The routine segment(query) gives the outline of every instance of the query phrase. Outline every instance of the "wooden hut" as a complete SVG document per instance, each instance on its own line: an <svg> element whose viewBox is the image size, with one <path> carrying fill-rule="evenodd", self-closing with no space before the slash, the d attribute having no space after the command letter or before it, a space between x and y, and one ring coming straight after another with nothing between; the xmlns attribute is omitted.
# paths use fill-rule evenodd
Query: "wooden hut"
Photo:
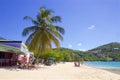
<svg viewBox="0 0 120 80"><path fill-rule="evenodd" d="M9 66L16 65L17 61L17 58L19 54L26 54L22 51L21 50L21 45L22 47L21 43L22 45L22 41L12 41L4 40L0 40L0 67L5 66Z"/></svg>

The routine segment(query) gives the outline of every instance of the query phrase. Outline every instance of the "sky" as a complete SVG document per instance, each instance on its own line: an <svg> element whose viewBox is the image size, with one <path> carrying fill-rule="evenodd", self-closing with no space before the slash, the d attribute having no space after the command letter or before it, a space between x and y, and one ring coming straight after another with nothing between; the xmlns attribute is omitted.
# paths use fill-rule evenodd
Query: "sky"
<svg viewBox="0 0 120 80"><path fill-rule="evenodd" d="M60 41L61 47L69 48L72 49L85 51L96 47L102 45L107 44L113 42L120 42L120 0L0 0L0 36L10 40L17 40L25 42L25 40L28 38L22 36L22 32L24 28L34 25L29 21L27 20L23 20L24 16L30 16L34 18L35 18L38 13L40 7L44 6L48 9L51 9L55 12L51 15L56 15L61 16L62 20L62 22L57 24L65 29L65 34L63 35L64 39L63 41Z"/></svg>

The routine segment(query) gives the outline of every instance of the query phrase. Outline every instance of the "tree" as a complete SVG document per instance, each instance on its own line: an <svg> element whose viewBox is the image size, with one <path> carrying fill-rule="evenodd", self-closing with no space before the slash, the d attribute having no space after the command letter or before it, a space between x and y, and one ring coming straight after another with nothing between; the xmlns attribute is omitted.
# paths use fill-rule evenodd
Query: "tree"
<svg viewBox="0 0 120 80"><path fill-rule="evenodd" d="M29 34L29 36L26 41L27 46L28 44L28 49L31 51L36 52L38 58L40 55L41 54L42 54L46 52L46 50L50 49L51 51L52 47L52 43L54 43L56 46L58 50L60 46L59 39L62 40L63 40L63 36L61 35L63 35L65 31L64 28L63 28L59 26L54 25L54 23L61 22L61 17L59 16L52 16L50 15L54 12L51 10L49 10L44 7L41 7L39 10L39 12L37 16L36 15L36 19L34 19L28 16L25 16L24 19L30 20L33 24L33 26L28 27L23 30L22 35L24 36L28 36Z"/></svg>

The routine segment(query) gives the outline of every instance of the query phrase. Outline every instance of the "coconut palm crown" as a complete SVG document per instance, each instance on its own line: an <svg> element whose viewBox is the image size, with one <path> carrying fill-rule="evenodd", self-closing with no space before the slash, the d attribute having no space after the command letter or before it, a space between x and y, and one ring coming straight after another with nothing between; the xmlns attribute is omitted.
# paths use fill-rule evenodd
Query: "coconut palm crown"
<svg viewBox="0 0 120 80"><path fill-rule="evenodd" d="M24 19L30 20L33 24L34 25L26 28L25 27L22 33L23 36L28 36L27 40L26 41L27 46L28 44L28 48L29 50L35 52L36 50L38 55L44 53L46 53L44 52L48 49L52 49L52 44L53 42L56 46L58 50L60 46L59 38L61 40L63 40L63 36L61 35L63 35L65 31L64 28L63 28L59 26L53 25L54 23L61 22L61 20L60 16L52 16L50 15L54 12L51 10L49 10L44 7L41 7L39 10L39 12L36 17L36 19L34 19L28 16L25 16Z"/></svg>

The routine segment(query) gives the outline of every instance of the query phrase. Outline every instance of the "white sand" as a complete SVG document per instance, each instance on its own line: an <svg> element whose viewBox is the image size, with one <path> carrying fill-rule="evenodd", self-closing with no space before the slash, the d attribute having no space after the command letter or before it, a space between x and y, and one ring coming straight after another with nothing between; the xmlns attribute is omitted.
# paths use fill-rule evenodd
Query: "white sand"
<svg viewBox="0 0 120 80"><path fill-rule="evenodd" d="M91 67L90 67L83 65L80 67L74 67L74 64L72 63L66 63L64 64L60 63L60 64L49 66L45 66L41 65L41 67L37 70L26 70L10 69L0 68L0 80L120 80L120 75L118 74L116 74L103 70Z"/></svg>

